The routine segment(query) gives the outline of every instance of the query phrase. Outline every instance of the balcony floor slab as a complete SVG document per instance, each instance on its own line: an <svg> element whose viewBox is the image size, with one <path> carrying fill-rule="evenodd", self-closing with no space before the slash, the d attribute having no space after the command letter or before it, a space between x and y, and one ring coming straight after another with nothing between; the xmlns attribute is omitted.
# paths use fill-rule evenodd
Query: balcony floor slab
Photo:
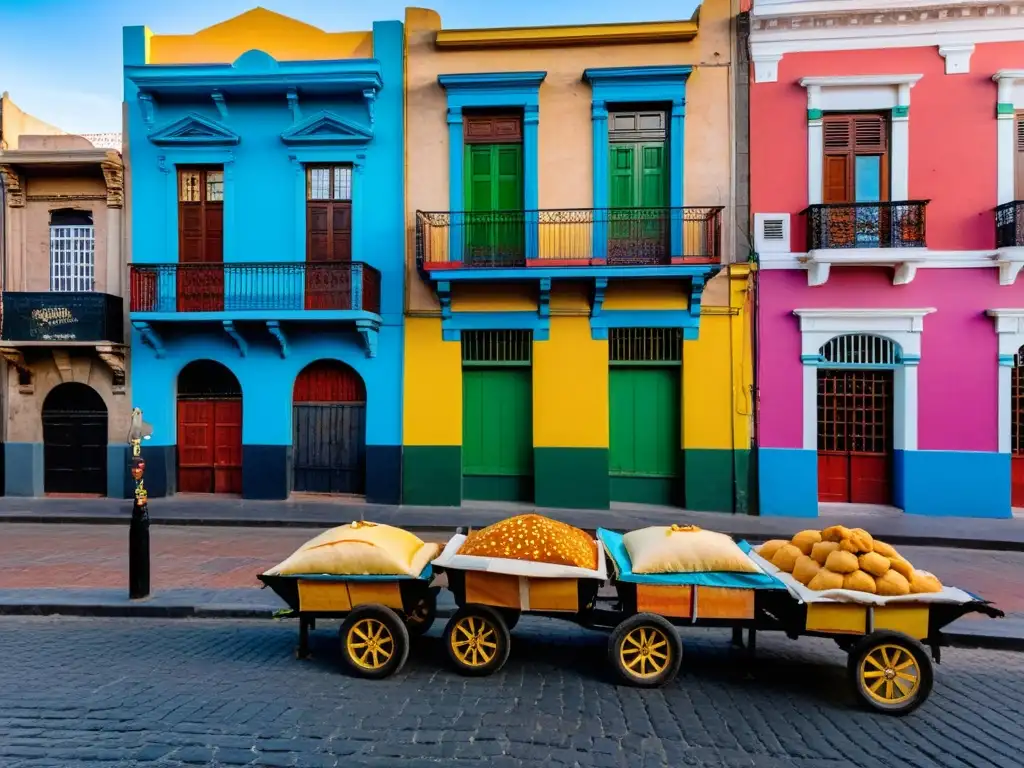
<svg viewBox="0 0 1024 768"><path fill-rule="evenodd" d="M510 282L546 279L573 280L594 278L635 279L655 279L704 277L708 278L722 267L719 262L709 262L673 265L604 266L590 265L551 267L530 266L518 267L455 267L437 268L433 266L426 269L432 281L460 281L473 282L506 281Z"/></svg>

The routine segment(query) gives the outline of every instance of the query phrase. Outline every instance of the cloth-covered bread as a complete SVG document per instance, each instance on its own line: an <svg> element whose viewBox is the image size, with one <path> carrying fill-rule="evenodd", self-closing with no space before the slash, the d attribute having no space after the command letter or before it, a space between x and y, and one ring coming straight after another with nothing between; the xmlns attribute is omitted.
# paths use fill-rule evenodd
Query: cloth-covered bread
<svg viewBox="0 0 1024 768"><path fill-rule="evenodd" d="M770 562L780 547L789 543L788 541L780 539L776 539L774 540L770 540L761 545L757 550L758 555Z"/></svg>
<svg viewBox="0 0 1024 768"><path fill-rule="evenodd" d="M316 574L347 575L393 575L418 576L429 562L438 555L439 544L425 542L410 532L392 526L359 521L323 532L304 544L288 558L267 572L268 575Z"/></svg>
<svg viewBox="0 0 1024 768"><path fill-rule="evenodd" d="M784 572L788 573L792 573L798 559L803 556L800 550L795 546L791 544L786 544L779 548L772 560L772 564Z"/></svg>
<svg viewBox="0 0 1024 768"><path fill-rule="evenodd" d="M805 555L810 555L812 550L813 545L821 541L821 532L814 530L804 530L793 536L791 543L799 549Z"/></svg>
<svg viewBox="0 0 1024 768"><path fill-rule="evenodd" d="M856 555L842 550L836 550L829 554L826 560L825 567L832 572L840 574L846 574L851 573L859 569L859 563Z"/></svg>
<svg viewBox="0 0 1024 768"><path fill-rule="evenodd" d="M502 558L560 565L596 570L598 562L597 546L593 539L583 530L537 514L526 514L506 519L469 534L457 553L461 555Z"/></svg>
<svg viewBox="0 0 1024 768"><path fill-rule="evenodd" d="M839 548L839 542L822 541L813 545L811 555L820 565L824 565L829 554Z"/></svg>
<svg viewBox="0 0 1024 768"><path fill-rule="evenodd" d="M842 574L835 573L822 567L806 586L813 591L823 591L843 588L844 578Z"/></svg>
<svg viewBox="0 0 1024 768"><path fill-rule="evenodd" d="M933 593L942 591L942 586L940 582L933 574L923 571L915 570L912 577L909 581L911 593Z"/></svg>
<svg viewBox="0 0 1024 768"><path fill-rule="evenodd" d="M866 592L874 594L877 590L874 577L862 570L856 570L851 573L845 574L843 582L843 588L847 590Z"/></svg>
<svg viewBox="0 0 1024 768"><path fill-rule="evenodd" d="M633 572L639 574L714 572L758 573L759 569L729 536L691 526L656 526L632 531L624 535L623 543L630 557Z"/></svg>
<svg viewBox="0 0 1024 768"><path fill-rule="evenodd" d="M802 555L797 561L794 567L792 574L795 579L802 584L807 585L819 571L821 567L814 559L807 555Z"/></svg>
<svg viewBox="0 0 1024 768"><path fill-rule="evenodd" d="M860 555L858 559L860 569L875 577L883 576L890 569L891 565L889 559L875 552L871 552Z"/></svg>
<svg viewBox="0 0 1024 768"><path fill-rule="evenodd" d="M883 575L875 578L876 590L877 594L881 596L900 596L909 594L910 590L910 585L907 579L896 570L890 569Z"/></svg>

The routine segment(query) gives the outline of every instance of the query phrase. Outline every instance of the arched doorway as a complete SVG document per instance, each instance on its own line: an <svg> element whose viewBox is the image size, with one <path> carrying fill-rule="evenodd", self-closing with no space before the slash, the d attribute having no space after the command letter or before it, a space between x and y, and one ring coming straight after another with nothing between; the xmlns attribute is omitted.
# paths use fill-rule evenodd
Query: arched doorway
<svg viewBox="0 0 1024 768"><path fill-rule="evenodd" d="M899 345L887 338L866 334L847 334L830 339L819 351L818 387L817 391L818 479L819 501L876 504L892 504L894 395L894 371L901 363Z"/></svg>
<svg viewBox="0 0 1024 768"><path fill-rule="evenodd" d="M178 492L190 493L240 494L242 490L242 394L239 382L233 373L222 364L208 360L199 360L187 364L178 375L177 420Z"/></svg>
<svg viewBox="0 0 1024 768"><path fill-rule="evenodd" d="M44 491L48 493L73 493L107 495L107 469L108 417L107 408L101 396L90 386L77 382L67 382L59 385L49 392L43 403L42 416L44 451Z"/></svg>
<svg viewBox="0 0 1024 768"><path fill-rule="evenodd" d="M293 489L298 492L344 494L363 494L365 489L366 415L366 389L360 376L347 365L335 360L321 360L312 363L302 370L296 379L293 394Z"/></svg>

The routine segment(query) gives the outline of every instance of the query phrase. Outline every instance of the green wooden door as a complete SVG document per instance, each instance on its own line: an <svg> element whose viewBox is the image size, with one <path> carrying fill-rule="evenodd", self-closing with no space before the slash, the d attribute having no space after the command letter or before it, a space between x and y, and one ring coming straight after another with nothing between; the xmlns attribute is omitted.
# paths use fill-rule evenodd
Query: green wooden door
<svg viewBox="0 0 1024 768"><path fill-rule="evenodd" d="M609 463L612 500L662 504L671 504L677 500L678 470L681 445L681 402L680 369L679 365L670 367L611 367L609 389L610 403L610 440Z"/></svg>
<svg viewBox="0 0 1024 768"><path fill-rule="evenodd" d="M629 210L610 211L610 223L608 259L622 263L646 263L662 260L667 253L669 219L666 207L668 203L668 174L666 146L661 142L610 145L610 208Z"/></svg>
<svg viewBox="0 0 1024 768"><path fill-rule="evenodd" d="M532 372L530 367L474 368L463 369L463 496L468 499L521 501L531 499L533 486L532 393Z"/></svg>
<svg viewBox="0 0 1024 768"><path fill-rule="evenodd" d="M522 146L517 144L466 144L464 161L466 218L465 260L472 262L491 264L504 264L515 263L522 259L524 235L522 173Z"/></svg>

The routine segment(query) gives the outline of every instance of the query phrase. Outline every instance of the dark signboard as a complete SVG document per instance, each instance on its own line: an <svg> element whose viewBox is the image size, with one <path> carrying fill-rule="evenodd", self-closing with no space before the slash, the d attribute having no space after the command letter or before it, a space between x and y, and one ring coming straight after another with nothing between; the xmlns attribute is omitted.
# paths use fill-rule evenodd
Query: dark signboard
<svg viewBox="0 0 1024 768"><path fill-rule="evenodd" d="M11 292L4 294L2 299L3 321L1 338L6 341L67 342L100 342L123 343L122 298L110 295L90 292Z"/></svg>

